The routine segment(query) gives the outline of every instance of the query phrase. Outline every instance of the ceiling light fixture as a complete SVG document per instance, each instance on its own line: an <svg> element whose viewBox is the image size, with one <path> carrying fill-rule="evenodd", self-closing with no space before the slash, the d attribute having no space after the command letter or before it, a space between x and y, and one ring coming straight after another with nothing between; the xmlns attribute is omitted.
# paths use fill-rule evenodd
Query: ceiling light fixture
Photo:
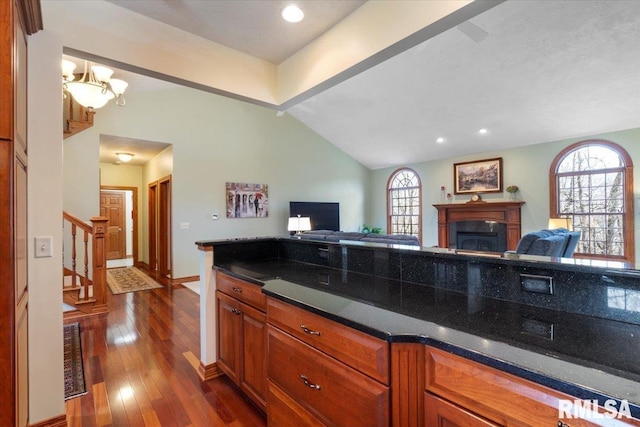
<svg viewBox="0 0 640 427"><path fill-rule="evenodd" d="M478 133L481 135L486 135L488 132L489 131L485 128L483 128L478 131Z"/></svg>
<svg viewBox="0 0 640 427"><path fill-rule="evenodd" d="M289 5L284 8L281 13L283 19L288 22L295 23L300 22L304 18L304 14L302 10L298 6L294 5Z"/></svg>
<svg viewBox="0 0 640 427"><path fill-rule="evenodd" d="M76 66L72 61L62 60L62 68L63 90L70 93L77 102L86 108L93 109L101 108L109 101L115 98L116 105L120 106L124 106L126 102L123 96L123 94L129 84L124 81L119 79L112 79L113 70L109 68L84 61L84 72L80 80L74 81L75 77L73 72Z"/></svg>
<svg viewBox="0 0 640 427"><path fill-rule="evenodd" d="M443 143L444 143L445 139L442 137L438 137L440 138L437 138L436 142L440 144Z"/></svg>
<svg viewBox="0 0 640 427"><path fill-rule="evenodd" d="M134 154L128 153L116 153L116 155L121 162L126 163L130 161L134 156Z"/></svg>

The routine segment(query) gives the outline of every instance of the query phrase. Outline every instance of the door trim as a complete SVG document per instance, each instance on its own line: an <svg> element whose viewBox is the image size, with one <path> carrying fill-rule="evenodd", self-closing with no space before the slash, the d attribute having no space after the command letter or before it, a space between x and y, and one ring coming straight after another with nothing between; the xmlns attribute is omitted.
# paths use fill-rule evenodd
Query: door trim
<svg viewBox="0 0 640 427"><path fill-rule="evenodd" d="M117 186L101 185L100 190L128 191L132 191L132 206L133 238L132 244L133 266L140 266L139 258L138 237L138 230L139 226L138 221L138 187L121 186Z"/></svg>

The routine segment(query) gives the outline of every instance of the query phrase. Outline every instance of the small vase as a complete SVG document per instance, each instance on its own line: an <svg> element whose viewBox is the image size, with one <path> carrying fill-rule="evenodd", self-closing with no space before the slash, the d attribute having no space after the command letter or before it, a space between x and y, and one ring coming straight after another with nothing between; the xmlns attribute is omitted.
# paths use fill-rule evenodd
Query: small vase
<svg viewBox="0 0 640 427"><path fill-rule="evenodd" d="M509 195L509 200L512 201L516 201L516 193L514 192L510 192Z"/></svg>

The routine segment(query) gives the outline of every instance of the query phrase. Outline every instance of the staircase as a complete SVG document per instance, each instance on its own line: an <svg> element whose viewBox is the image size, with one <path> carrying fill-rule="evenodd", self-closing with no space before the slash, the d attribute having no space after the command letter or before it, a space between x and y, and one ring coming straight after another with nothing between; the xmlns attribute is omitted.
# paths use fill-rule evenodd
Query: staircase
<svg viewBox="0 0 640 427"><path fill-rule="evenodd" d="M63 140L93 126L93 122L95 111L93 110L87 109L81 105L72 97L70 93L65 93L63 100Z"/></svg>
<svg viewBox="0 0 640 427"><path fill-rule="evenodd" d="M65 252L63 259L63 302L75 309L71 311L65 311L64 320L68 319L104 313L108 312L106 269L106 231L109 220L105 217L91 217L91 225L63 211L64 246ZM78 262L79 258L82 264L79 271ZM70 253L65 249L70 247Z"/></svg>

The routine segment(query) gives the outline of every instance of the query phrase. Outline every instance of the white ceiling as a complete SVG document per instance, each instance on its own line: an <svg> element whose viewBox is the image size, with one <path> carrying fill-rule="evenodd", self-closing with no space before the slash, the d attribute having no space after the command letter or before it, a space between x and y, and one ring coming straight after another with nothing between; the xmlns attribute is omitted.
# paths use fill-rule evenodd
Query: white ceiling
<svg viewBox="0 0 640 427"><path fill-rule="evenodd" d="M357 160L372 169L395 166L588 135L640 126L640 1L540 1L510 0L477 16L464 28L454 28L435 37L290 108L288 112ZM264 17L288 3L280 1L112 1L118 4L188 31L192 31L233 48L258 55L277 63L308 43L309 39L295 46L278 43L283 34L280 20ZM299 2L316 11L334 10L336 14L322 16L333 24L363 2L352 2L347 9L335 11L344 1L316 1ZM484 127L490 132L481 137L476 131ZM444 144L435 143L438 137L446 138ZM271 50L273 46L283 47L284 51ZM307 18L301 24L313 19L307 11Z"/></svg>

